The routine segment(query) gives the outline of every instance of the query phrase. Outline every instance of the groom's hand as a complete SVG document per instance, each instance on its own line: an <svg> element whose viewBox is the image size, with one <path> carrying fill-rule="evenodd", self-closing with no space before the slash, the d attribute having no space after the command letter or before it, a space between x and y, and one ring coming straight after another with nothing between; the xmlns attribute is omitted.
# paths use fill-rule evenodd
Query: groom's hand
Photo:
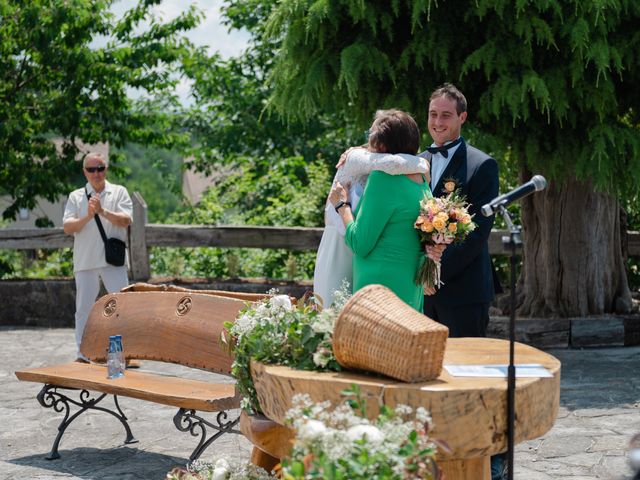
<svg viewBox="0 0 640 480"><path fill-rule="evenodd" d="M425 251L428 257L435 262L440 263L442 255L447 245L445 244L437 244L435 245L425 245Z"/></svg>
<svg viewBox="0 0 640 480"><path fill-rule="evenodd" d="M434 286L427 286L426 284L424 285L423 286L423 291L425 296L430 296L435 294L436 292L436 290Z"/></svg>

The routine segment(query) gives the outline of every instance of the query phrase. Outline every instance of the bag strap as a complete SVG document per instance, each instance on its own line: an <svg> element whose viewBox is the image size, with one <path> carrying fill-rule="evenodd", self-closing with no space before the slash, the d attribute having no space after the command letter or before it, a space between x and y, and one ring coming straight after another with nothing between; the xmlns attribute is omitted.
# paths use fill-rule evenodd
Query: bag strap
<svg viewBox="0 0 640 480"><path fill-rule="evenodd" d="M95 214L94 217L98 227L101 236L106 247L107 239L106 234L103 226L98 214ZM91 197L91 194L89 194L85 186L85 193L87 197L88 201Z"/></svg>

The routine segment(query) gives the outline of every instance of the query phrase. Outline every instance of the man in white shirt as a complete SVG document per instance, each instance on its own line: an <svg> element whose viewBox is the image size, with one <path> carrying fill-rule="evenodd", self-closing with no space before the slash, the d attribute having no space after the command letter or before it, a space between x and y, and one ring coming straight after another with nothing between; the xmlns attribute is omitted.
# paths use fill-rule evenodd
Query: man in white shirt
<svg viewBox="0 0 640 480"><path fill-rule="evenodd" d="M83 162L83 171L88 183L82 188L73 191L69 196L63 218L63 227L65 233L74 235L74 253L73 257L76 294L75 334L78 351L76 361L87 362L87 358L79 351L84 329L91 309L99 293L100 279L109 293L116 292L128 285L127 266L114 266L106 263L104 242L100 234L94 215L99 215L107 238L114 237L126 241L127 227L132 223L132 200L124 187L106 182L108 160L98 153L88 153Z"/></svg>

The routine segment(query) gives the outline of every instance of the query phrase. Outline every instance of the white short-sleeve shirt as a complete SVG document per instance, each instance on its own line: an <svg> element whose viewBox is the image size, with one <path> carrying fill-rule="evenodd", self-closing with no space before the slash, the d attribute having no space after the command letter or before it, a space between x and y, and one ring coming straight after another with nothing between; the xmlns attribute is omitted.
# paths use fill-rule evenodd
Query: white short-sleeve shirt
<svg viewBox="0 0 640 480"><path fill-rule="evenodd" d="M106 265L104 243L97 226L95 220L91 220L79 232L74 233L74 249L73 254L74 272L79 271L105 267ZM110 183L106 180L104 189L100 194L100 200L102 207L113 212L124 213L132 219L132 201L126 189L122 186ZM93 188L88 182L85 187L75 190L70 194L66 204L63 221L85 217L88 212L88 201L85 190L91 195L96 195ZM126 241L127 229L116 226L102 216L100 218L107 238L114 237Z"/></svg>

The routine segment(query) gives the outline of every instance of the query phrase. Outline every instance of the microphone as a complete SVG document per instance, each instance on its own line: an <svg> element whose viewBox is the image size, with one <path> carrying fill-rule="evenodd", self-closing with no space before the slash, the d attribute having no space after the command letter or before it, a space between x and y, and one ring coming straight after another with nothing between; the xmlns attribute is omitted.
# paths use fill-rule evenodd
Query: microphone
<svg viewBox="0 0 640 480"><path fill-rule="evenodd" d="M546 188L547 183L545 178L540 175L536 175L531 178L531 180L507 193L497 197L490 202L481 207L481 212L484 216L488 217L494 214L498 210L500 206L505 206L530 194L536 191L540 191Z"/></svg>

